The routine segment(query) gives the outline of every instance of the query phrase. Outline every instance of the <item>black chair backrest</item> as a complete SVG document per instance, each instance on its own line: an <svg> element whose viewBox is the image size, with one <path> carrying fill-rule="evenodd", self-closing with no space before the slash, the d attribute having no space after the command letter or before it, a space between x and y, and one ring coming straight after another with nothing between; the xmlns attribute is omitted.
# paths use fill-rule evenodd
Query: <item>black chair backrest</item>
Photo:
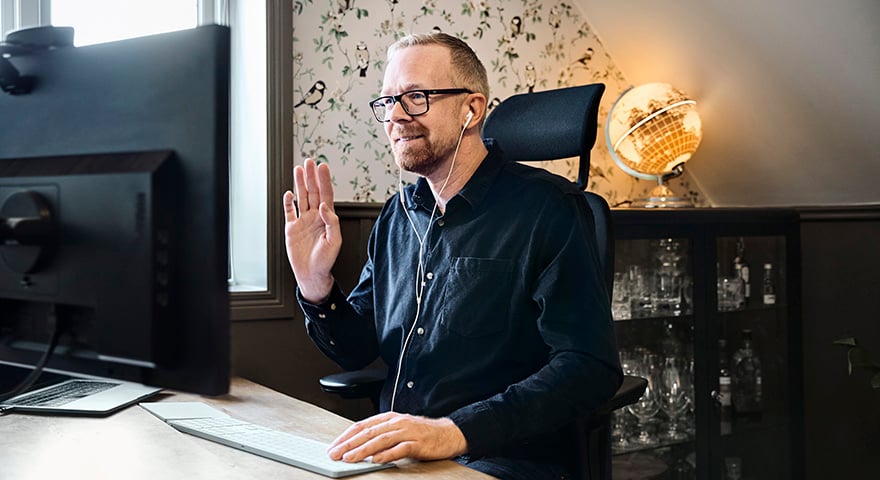
<svg viewBox="0 0 880 480"><path fill-rule="evenodd" d="M605 88L603 84L586 85L511 96L496 106L484 123L482 137L494 139L510 161L534 161L555 160L579 157L577 186L583 191L589 183L590 153L597 136L597 122L599 103ZM593 214L600 264L610 296L613 280L613 236L610 210L606 201L597 194L585 191L584 193Z"/></svg>
<svg viewBox="0 0 880 480"><path fill-rule="evenodd" d="M579 157L577 186L582 190L589 184L590 152L596 140L599 101L605 88L602 84L587 85L512 96L499 104L486 119L482 132L483 138L493 138L511 161L531 161L554 160ZM612 399L589 416L578 418L573 426L573 446L578 454L578 478L582 480L609 480L611 476L611 412L637 401L646 389L647 381L640 377L625 376L623 384ZM592 192L584 191L585 196L594 220L600 267L604 275L609 296L612 292L614 264L614 241L610 208L604 198Z"/></svg>

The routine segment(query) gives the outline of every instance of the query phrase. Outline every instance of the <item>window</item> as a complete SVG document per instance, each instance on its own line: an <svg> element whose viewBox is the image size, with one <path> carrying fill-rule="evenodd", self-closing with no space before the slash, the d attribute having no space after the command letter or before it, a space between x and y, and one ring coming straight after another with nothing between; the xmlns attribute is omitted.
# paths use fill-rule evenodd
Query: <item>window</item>
<svg viewBox="0 0 880 480"><path fill-rule="evenodd" d="M283 0L269 0L259 3L248 0L56 0L0 0L0 35L4 36L8 31L39 25L67 25L75 28L75 45L80 46L194 27L199 24L214 23L231 25L232 55L230 142L230 285L233 319L288 318L293 312L293 280L284 260L282 212L280 202L283 186L292 184L292 173L284 165L291 165L292 120L290 110L284 105L291 105L289 79L292 32L290 2Z"/></svg>
<svg viewBox="0 0 880 480"><path fill-rule="evenodd" d="M51 0L50 17L52 25L72 26L75 30L74 45L81 46L196 27L199 23L197 0L147 0L120 2L116 0Z"/></svg>

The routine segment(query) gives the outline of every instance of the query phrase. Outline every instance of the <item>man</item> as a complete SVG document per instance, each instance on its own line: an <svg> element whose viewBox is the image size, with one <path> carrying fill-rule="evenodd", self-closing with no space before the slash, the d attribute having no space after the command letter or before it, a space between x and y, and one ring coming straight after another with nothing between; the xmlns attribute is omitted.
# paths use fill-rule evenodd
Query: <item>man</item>
<svg viewBox="0 0 880 480"><path fill-rule="evenodd" d="M445 34L407 36L390 47L381 96L370 104L377 121L383 122L398 166L421 177L386 203L371 233L367 261L358 284L346 299L330 273L341 246L338 217L334 214L330 168L308 160L294 171L296 194L285 192L286 246L310 337L321 350L346 369L363 368L380 355L390 369L380 400L382 413L355 424L333 442L329 454L336 460L387 462L404 458L451 459L500 478L568 478L573 457L569 438L562 433L577 415L590 412L612 396L622 381L607 294L599 269L592 220L582 194L566 179L506 160L494 143L480 139L480 127L486 115L488 83L485 69L466 43Z"/></svg>

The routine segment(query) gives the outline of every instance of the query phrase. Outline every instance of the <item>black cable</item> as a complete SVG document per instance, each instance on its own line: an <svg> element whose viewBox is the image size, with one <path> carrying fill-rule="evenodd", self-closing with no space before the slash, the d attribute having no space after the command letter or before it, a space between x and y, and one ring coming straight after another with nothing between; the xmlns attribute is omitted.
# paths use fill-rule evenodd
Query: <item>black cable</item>
<svg viewBox="0 0 880 480"><path fill-rule="evenodd" d="M47 348L40 359L29 374L14 388L10 391L0 395L0 402L19 395L31 387L36 381L42 373L54 351L64 331L59 324L58 318L56 316L54 306L50 306L48 314L48 321L50 329L50 339ZM12 407L0 407L0 416L1 414Z"/></svg>

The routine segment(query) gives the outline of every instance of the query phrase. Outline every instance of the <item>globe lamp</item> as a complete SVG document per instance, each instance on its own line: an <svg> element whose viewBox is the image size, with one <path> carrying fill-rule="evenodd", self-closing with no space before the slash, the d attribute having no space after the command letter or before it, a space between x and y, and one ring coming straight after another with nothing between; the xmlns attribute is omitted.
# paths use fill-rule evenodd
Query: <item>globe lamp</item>
<svg viewBox="0 0 880 480"><path fill-rule="evenodd" d="M637 178L657 181L659 185L652 190L647 198L634 200L631 206L639 208L690 207L692 203L685 198L675 195L665 182L682 174L684 165L696 150L702 138L701 122L695 107L696 103L681 91L665 83L650 83L626 89L612 105L606 124L605 136L608 149L616 164L627 173Z"/></svg>

